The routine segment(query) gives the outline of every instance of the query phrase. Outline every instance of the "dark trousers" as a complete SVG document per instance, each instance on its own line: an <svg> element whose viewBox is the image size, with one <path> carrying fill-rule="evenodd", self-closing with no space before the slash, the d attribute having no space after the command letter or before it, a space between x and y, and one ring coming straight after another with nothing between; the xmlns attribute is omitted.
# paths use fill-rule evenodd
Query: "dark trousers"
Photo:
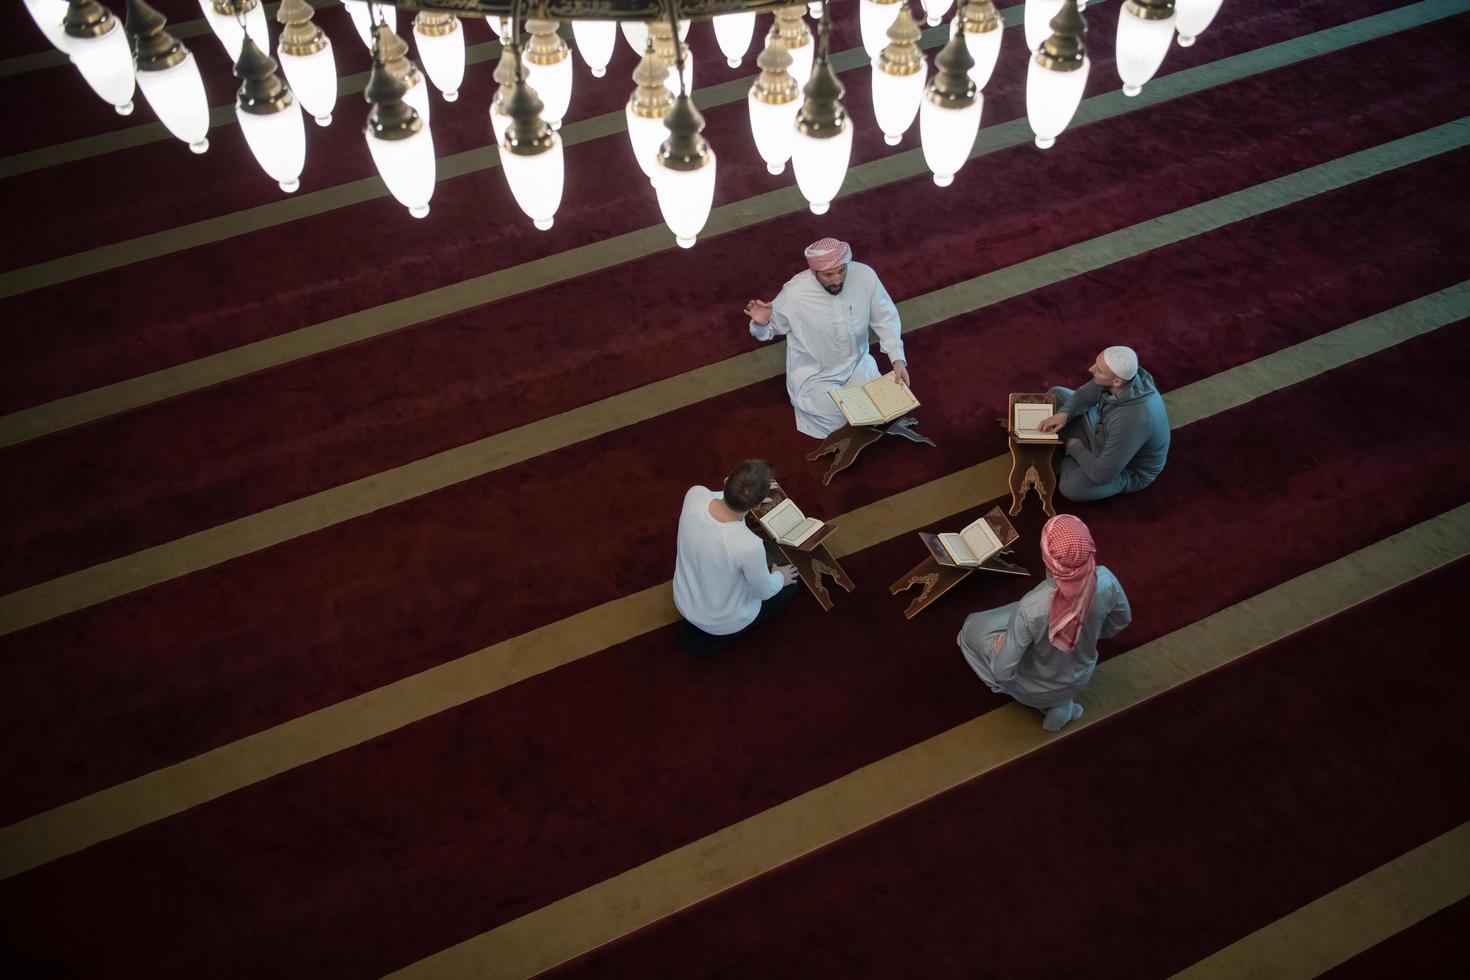
<svg viewBox="0 0 1470 980"><path fill-rule="evenodd" d="M794 599L801 584L797 582L783 588L774 596L763 601L758 615L748 626L733 634L721 635L707 633L685 620L681 620L679 638L687 653L695 657L710 657L736 638L745 635L782 612Z"/></svg>

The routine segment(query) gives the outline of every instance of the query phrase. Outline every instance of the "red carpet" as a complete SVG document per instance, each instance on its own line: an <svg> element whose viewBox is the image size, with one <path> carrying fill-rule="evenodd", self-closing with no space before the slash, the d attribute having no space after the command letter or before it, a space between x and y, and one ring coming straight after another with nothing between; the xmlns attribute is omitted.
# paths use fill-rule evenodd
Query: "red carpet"
<svg viewBox="0 0 1470 980"><path fill-rule="evenodd" d="M1470 953L1470 898L1454 904L1414 926L1367 950L1338 967L1322 975L1325 980L1376 980L1389 976L1411 976L1419 980L1451 980L1459 976Z"/></svg>
<svg viewBox="0 0 1470 980"><path fill-rule="evenodd" d="M827 488L774 378L279 545L0 637L0 821L9 824L669 579L675 503L691 481L714 482L741 456L767 455L805 509L826 517L878 502L1002 453L998 400L1011 386L1077 382L1102 344L1133 343L1166 393L1466 280L1469 224L1459 150L960 316L908 337L925 428L941 447L883 446ZM910 623L885 587L922 554L908 532L844 559L860 590L825 615L805 596L769 631L708 662L686 659L666 626L407 727L0 881L0 947L8 976L376 977L668 852L1007 703L974 680L953 645L965 614L1018 596L1036 580L971 580ZM737 307L794 272L799 244L826 233L849 237L901 300L1469 115L1466 14L1070 132L1051 153L1023 146L981 157L945 192L921 176L841 201L826 219L798 213L554 285L2 451L0 591L9 592L754 349ZM1466 820L1456 607L1470 573L1467 559L590 956L565 972L613 976L1165 976ZM1470 321L1461 321L1180 429L1165 474L1145 493L1078 508L1134 601L1136 623L1102 652L1109 659L1470 500L1463 434L1436 421L1470 369ZM571 150L567 204L549 236L527 228L495 170L442 182L426 223L381 200L2 301L12 327L0 369L0 412L9 412L659 222L620 133ZM203 162L166 142L9 179L21 236L0 261L12 268L276 199L238 143L228 126ZM1395 7L1385 2L1231 0L1199 46L1169 52L1167 74ZM1451 909L1344 964L1345 976L1442 974L1464 909ZM707 112L726 202L791 183L763 173L738 104ZM312 131L311 189L366 175L352 95L330 132ZM435 117L439 156L483 145L490 63L471 67L464 101ZM131 125L72 91L10 151ZM987 125L1022 115L1017 29L986 109ZM574 120L621 106L633 55L621 47L609 80L579 94ZM1112 91L1115 3L1093 13L1093 93ZM886 156L871 125L866 69L848 73L862 160ZM341 9L321 12L337 38L344 74L366 65ZM191 41L222 100L233 85L208 35ZM1038 570L1036 505L1019 518L1019 560ZM728 78L706 36L700 85ZM60 68L11 77L16 93L39 91ZM978 500L938 526L957 527L991 504ZM74 187L109 191L83 208Z"/></svg>
<svg viewBox="0 0 1470 980"><path fill-rule="evenodd" d="M1097 726L604 950L554 974L559 977L854 977L1137 978L1169 975L1462 822L1470 802L1462 764L1469 747L1458 695L1470 678L1452 605L1470 583L1470 564L1463 561ZM1413 955L1374 977L1440 976L1404 970ZM1423 630L1407 645L1398 624L1411 620Z"/></svg>
<svg viewBox="0 0 1470 980"><path fill-rule="evenodd" d="M83 703L133 704L175 719L158 728L142 724L145 766L179 758L159 742L162 733L203 729L220 741L391 680L668 578L667 550L656 544L668 533L663 509L652 506L610 526L599 508L568 508L567 498L521 493L523 486L601 486L632 477L648 500L677 500L694 473L718 473L723 459L748 453L746 431L768 431L774 460L799 460L806 440L790 431L778 382L735 394L636 427L633 431L689 465L685 470L617 451L626 434L595 440L131 597L0 639L9 700L24 702L2 711L20 731L43 721L23 693L37 688L69 691ZM819 513L836 514L1002 452L998 430L973 425L978 406L958 401L925 412L945 451L881 456L864 466L861 482L819 489L813 465L786 466L788 486ZM1009 369L996 365L977 381L956 335L947 326L915 335L914 364L932 364L935 389L1004 390ZM1339 291L1336 306L1326 284L1280 306L1293 312L1284 327L1320 332L1394 303ZM1203 321L1192 356L1171 348L1166 390L1260 354L1212 347L1209 340L1240 319L1224 306L1221 321ZM1084 310L1092 296L1117 292L1117 280L1107 274L1087 293L1062 293L1065 285L1008 303L1038 310L1008 342L1019 346L1042 333L1057 294ZM1058 353L1046 380L1065 381L1112 329L1105 326ZM590 539L617 562L618 575L606 576L602 562L567 563L558 556ZM547 551L509 565L525 527L541 528ZM554 594L516 588L525 575L556 575L561 586ZM114 658L115 638L124 629L144 645L123 664ZM1271 302L1277 295L1258 278L1233 294ZM1430 184L1411 173L1378 179L1421 194ZM225 701L216 711L198 712L203 684ZM994 343L993 331L966 328L969 345ZM1364 201L1385 193L1371 185L1339 192ZM102 724L103 745L121 747L111 723ZM485 501L499 501L500 520L484 521ZM1421 164L1451 176L1453 161ZM1159 319L1156 336L1183 316ZM185 738L184 756L205 747ZM1325 241L1334 239L1330 223L1317 231ZM1304 336L1288 332L1272 349ZM23 763L38 767L52 749ZM103 772L113 771L103 757L93 757ZM1298 220L1294 236L1314 227ZM228 663L228 682L217 672ZM1149 336L1134 339L1147 350Z"/></svg>
<svg viewBox="0 0 1470 980"><path fill-rule="evenodd" d="M27 875L3 899L24 907L30 887L85 908L92 880L138 880L156 904L129 919L115 918L103 947L120 956L168 921L189 938L170 943L180 957L245 946L239 930L272 921L273 955L295 963L317 950L320 930L350 937L355 957L415 935L434 949L535 908L1004 703L971 680L952 643L964 613L1013 598L1022 582L963 589L903 629L905 656L852 655L899 619L902 602L878 591L914 558L915 541L905 536L847 560L849 571L878 602L844 604L841 616L824 617L805 601L763 642L709 663L682 659L666 629L366 744ZM1098 526L1100 554L1133 593L1138 619L1117 648L1131 648L1447 508L1467 495L1466 477L1448 459L1410 493L1392 501L1386 493L1406 457L1423 455L1432 438L1391 446L1381 411L1342 402L1341 393L1388 376L1381 393L1416 412L1434 398L1437 384L1468 367L1463 331L1457 326L1184 430L1170 468L1149 493L1122 499ZM1247 445L1268 460L1293 445L1280 421L1286 414L1323 435L1323 444L1284 476L1296 496L1274 495L1260 467L1224 485L1218 460L1239 458ZM312 924L279 920L283 892L314 909ZM1250 539L1278 542L1271 564L1239 544ZM217 732L223 713L196 701L192 708ZM1342 460L1375 446L1373 465L1350 469ZM415 886L386 893L373 886L387 874ZM1328 495L1303 512L1313 481ZM1197 555L1210 555L1209 578L1199 580ZM387 969L391 962L363 962L349 972ZM1023 524L1023 541L1035 540L1035 520ZM168 894L145 883L172 880Z"/></svg>
<svg viewBox="0 0 1470 980"><path fill-rule="evenodd" d="M690 289L645 304L616 283L625 272L639 282L673 278L683 258L668 253L575 282L558 294L532 294L215 388L181 402L166 402L7 452L14 479L3 492L9 532L22 546L0 564L0 585L18 588L363 476L752 348L731 299L761 280L766 259L793 235L786 220L708 242L712 271ZM1313 108L1297 107L1267 122L1283 136L1260 148L1246 167L1235 152L1220 152L1217 166L1200 165L1180 140L1159 155L1158 195L1136 196L1125 186L1096 181L1046 229L1037 229L1027 203L1052 180L1083 180L1089 172L1126 165L1111 142L1113 129L1093 126L1076 135L1099 138L1061 167L1028 166L1026 147L999 155L1021 181L1007 205L974 197L965 216L991 230L979 242L962 223L941 238L955 258L936 264L897 246L924 233L925 211L890 214L885 196L865 195L853 204L864 219L893 227L892 246L878 240L870 257L900 297L924 292L984 268L1001 267L1202 200L1204 187L1244 187L1444 122L1454 113L1395 105L1351 130L1298 128L1304 118L1324 118ZM1455 248L1466 220L1458 203L1448 215L1404 173L1288 209L1333 225L1335 235L1319 235L1283 212L1209 236L1249 264L1242 270L1268 277L1251 237L1281 227L1312 237L1304 260L1332 248L1314 270L1328 284L1347 262L1392 291L1374 311L1458 280L1466 270ZM1143 330L1128 329L1138 344L1201 347L1190 299L1178 295L1176 305ZM1155 279L1153 265L1196 253L1185 244L1127 264L1149 294L1173 296L1179 275L1208 275L1209 263ZM1220 116L1216 100L1190 101L1195 117L1120 119L1128 143L1141 142L1160 122L1171 135ZM1372 246L1379 222L1407 207L1405 222L1425 243L1381 260ZM636 337L629 338L583 312L591 296L615 297L610 306L640 311ZM1339 88L1362 73L1347 60L1306 78L1313 87ZM1113 310L1097 318L1116 327L1137 317L1137 288L1127 296L1106 293ZM1060 355L1049 367L1064 379L1087 353ZM1425 166L1451 186L1458 158ZM1393 40L1396 61L1407 62L1417 35ZM1267 86L1264 81L1233 105L1239 119ZM1390 278L1378 266L1397 261L1407 274ZM1446 102L1470 111L1470 90ZM78 506L99 496L109 501L107 510ZM988 262L978 269L972 256L978 244ZM986 310L977 319L993 325L997 311ZM1347 105L1363 94L1346 85ZM1105 282L1122 273L1122 266L1102 274ZM1385 181L1391 198L1378 200Z"/></svg>

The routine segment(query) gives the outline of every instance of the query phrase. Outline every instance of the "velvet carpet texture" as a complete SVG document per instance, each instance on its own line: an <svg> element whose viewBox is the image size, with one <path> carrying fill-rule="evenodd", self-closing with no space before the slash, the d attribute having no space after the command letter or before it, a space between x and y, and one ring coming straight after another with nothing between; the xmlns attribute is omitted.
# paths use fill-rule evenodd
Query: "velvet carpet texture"
<svg viewBox="0 0 1470 980"><path fill-rule="evenodd" d="M1168 976L1459 824L1470 806L1470 791L1458 775L1470 741L1458 717L1459 693L1470 679L1453 605L1470 583L1470 563L1461 561L1102 723L601 951L551 975L559 977L857 977L1132 978ZM1438 968L1416 973L1412 953L1379 962L1387 971L1345 976L1445 976ZM1419 632L1407 643L1401 624L1410 620ZM1443 954L1447 943L1427 939L1426 950Z"/></svg>
<svg viewBox="0 0 1470 980"><path fill-rule="evenodd" d="M854 482L820 487L821 467L801 459L809 442L792 431L780 381L772 381L507 469L209 570L1 638L1 722L19 740L6 765L81 777L81 767L116 774L112 761L135 736L149 747L132 764L145 768L182 757L669 578L668 517L690 482L717 480L733 459L762 454L776 461L792 493L815 513L835 515L1005 451L1000 430L974 422L998 415L997 406L962 400L934 400L922 415L943 449L866 459ZM910 356L932 391L1005 391L1016 384L1012 365L985 358L989 350L1049 346L1034 383L1077 383L1080 370L1132 315L1152 314L1127 336L1140 350L1157 351L1165 391L1459 280L1436 269L1441 258L1462 267L1462 255L1441 241L1399 253L1416 264L1395 276L1378 261L1365 266L1354 291L1340 290L1341 262L1374 255L1368 234L1355 247L1346 230L1372 206L1429 201L1430 173L1456 184L1455 161L1434 161L1337 193L1343 221L1305 221L1287 211L1262 218L1285 237L1279 250L1267 229L1253 225L1215 233L1235 243L1221 252L1178 250L1180 261L1201 274L1226 260L1240 277L1209 318L1198 317L1194 297L1175 291L1153 256L1135 261L1138 288L1122 289L1115 269L1013 300L993 312L930 328L912 338ZM632 480L651 505L610 524L598 508L569 507L566 498L524 492L533 486L597 487ZM24 692L46 688L63 704L96 704L96 744L74 727L66 740L50 736L56 721ZM1051 341L1058 302L1096 317L1060 344ZM1246 348L1215 345L1211 338L1249 322L1255 340ZM593 539L606 562L566 562L563 550ZM526 527L542 528L547 550L525 555L521 544ZM556 576L555 591L522 588L526 576ZM668 447L668 455L649 459L630 448L641 443ZM1457 223L1454 214L1426 209L1425 224ZM1296 276L1283 279L1277 254L1294 255ZM116 636L132 637L128 659L116 659ZM51 765L59 751L69 763Z"/></svg>
<svg viewBox="0 0 1470 980"><path fill-rule="evenodd" d="M766 631L710 662L681 657L669 627L26 874L0 892L0 908L44 949L72 949L67 931L85 922L91 945L123 963L143 958L163 972L201 970L205 962L254 975L325 957L323 969L365 975L417 958L624 870L1005 703L974 680L953 645L965 613L1015 599L1029 583L1000 579L960 589L910 624L900 619L903 600L878 591L917 560L918 540L906 535L846 559L847 570L879 601L848 600L837 617L802 601ZM1396 423L1369 403L1342 397L1371 383L1411 411L1429 410L1442 384L1470 367L1463 328L1455 326L1188 428L1164 476L1144 493L1076 510L1095 527L1101 556L1135 598L1136 622L1107 652L1129 649L1464 501L1470 485L1451 448L1431 438L1395 439ZM98 880L130 880L149 902L102 914ZM1022 522L1021 561L1034 568L1038 511ZM38 914L42 897L76 911L62 922ZM1394 478L1412 464L1425 476L1405 493ZM1226 475L1220 460L1278 460ZM871 646L896 623L903 627L903 645ZM172 966L150 959L166 930ZM282 894L312 912L300 917L281 904ZM1323 434L1304 449L1296 426ZM1260 540L1274 542L1272 562L1260 561ZM1154 741L1148 725L1129 737Z"/></svg>

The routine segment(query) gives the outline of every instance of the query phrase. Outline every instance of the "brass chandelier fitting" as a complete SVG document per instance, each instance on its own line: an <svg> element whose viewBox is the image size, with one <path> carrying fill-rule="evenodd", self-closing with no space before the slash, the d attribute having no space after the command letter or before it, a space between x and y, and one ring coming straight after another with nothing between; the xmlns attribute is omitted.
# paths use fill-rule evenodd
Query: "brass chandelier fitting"
<svg viewBox="0 0 1470 980"><path fill-rule="evenodd" d="M188 50L166 29L166 18L143 0L127 0L126 29L133 46L137 69L141 72L165 70L179 64L189 56Z"/></svg>
<svg viewBox="0 0 1470 980"><path fill-rule="evenodd" d="M282 0L277 13L277 20L284 26L277 45L279 52L294 56L303 57L318 53L328 46L327 34L313 21L314 9L306 0Z"/></svg>
<svg viewBox="0 0 1470 980"><path fill-rule="evenodd" d="M909 76L925 70L925 58L918 45L921 33L908 7L906 3L898 10L893 24L887 30L888 43L879 54L878 66L884 73L895 76Z"/></svg>
<svg viewBox="0 0 1470 980"><path fill-rule="evenodd" d="M1062 8L1049 24L1053 33L1042 45L1036 56L1036 61L1043 67L1060 73L1080 69L1086 60L1086 48L1084 37L1087 27L1075 0L1065 0Z"/></svg>
<svg viewBox="0 0 1470 980"><path fill-rule="evenodd" d="M794 62L782 41L777 37L769 40L756 61L760 74L753 85L752 92L755 99L764 103L778 105L793 101L799 94L798 87L788 70Z"/></svg>

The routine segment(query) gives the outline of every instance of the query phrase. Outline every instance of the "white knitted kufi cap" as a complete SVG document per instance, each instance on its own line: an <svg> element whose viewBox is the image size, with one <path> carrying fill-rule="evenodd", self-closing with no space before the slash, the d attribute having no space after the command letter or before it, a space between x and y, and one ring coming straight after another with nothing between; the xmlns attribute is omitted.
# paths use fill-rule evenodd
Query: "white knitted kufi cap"
<svg viewBox="0 0 1470 980"><path fill-rule="evenodd" d="M1124 346L1113 346L1106 349L1103 353L1103 358L1109 369L1120 378L1126 381L1130 381L1136 376L1138 369L1138 359L1136 354L1131 348Z"/></svg>

